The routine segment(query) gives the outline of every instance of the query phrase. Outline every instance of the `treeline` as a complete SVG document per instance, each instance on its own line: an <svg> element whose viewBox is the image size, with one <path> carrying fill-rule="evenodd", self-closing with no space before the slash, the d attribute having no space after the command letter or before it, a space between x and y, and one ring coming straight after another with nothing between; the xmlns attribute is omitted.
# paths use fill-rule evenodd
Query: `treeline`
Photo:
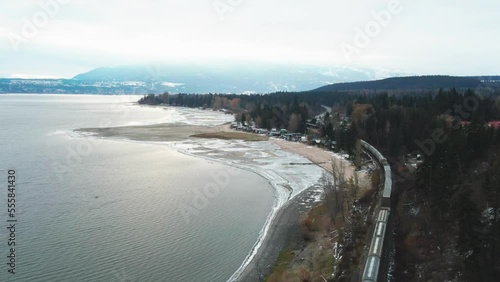
<svg viewBox="0 0 500 282"><path fill-rule="evenodd" d="M144 96L139 102L139 104L157 105L162 104L168 104L174 106L182 106L186 107L199 108L227 109L236 112L245 112L247 119L255 122L257 127L269 129L274 128L283 129L287 129L292 132L306 133L307 128L306 123L317 114L326 111L320 106L325 105L343 105L352 99L351 94L339 93L321 93L303 92L291 93L280 92L266 95L207 94L183 94L169 95L166 93L157 96L153 94Z"/></svg>
<svg viewBox="0 0 500 282"><path fill-rule="evenodd" d="M241 99L241 107L248 110L253 108L254 105L261 104L265 104L277 106L281 105L290 104L297 100L298 103L304 103L313 107L324 105L344 104L352 100L353 94L334 92L323 92L319 93L309 92L277 92L270 94L238 95L236 94L179 94L169 95L167 99L159 100L154 99L156 95L152 94L147 95L139 101L143 101L146 99L155 100L160 104L163 103L179 106L192 107L204 107L208 108L212 107L216 97L230 99L231 100L236 98ZM169 94L167 92L161 95Z"/></svg>
<svg viewBox="0 0 500 282"><path fill-rule="evenodd" d="M435 89L452 87L464 89L473 89L482 85L478 77L464 77L442 76L410 76L408 77L396 77L373 81L343 83L339 83L326 86L320 88L315 91L382 91L425 90L430 90L435 91Z"/></svg>
<svg viewBox="0 0 500 282"><path fill-rule="evenodd" d="M306 124L309 117L310 110L308 105L304 103L300 105L296 96L293 101L294 102L286 101L286 103L274 105L264 102L259 102L255 104L251 110L250 115L255 122L256 126L262 128L281 128L286 129L290 132L296 132L305 133L307 128Z"/></svg>
<svg viewBox="0 0 500 282"><path fill-rule="evenodd" d="M138 101L139 104L148 105L152 105L169 104L169 94L166 92L160 95L151 94L145 95Z"/></svg>
<svg viewBox="0 0 500 282"><path fill-rule="evenodd" d="M498 104L498 98L477 96L471 89L461 94L455 89L439 91L435 94L393 95L385 94L369 95L335 92L281 92L265 95L187 94L168 95L168 92L157 96L150 94L138 101L142 104L169 104L173 106L198 107L230 110L236 113L245 113L245 121L254 121L256 126L267 129L276 128L287 129L291 132L306 133L312 137L317 137L336 142L338 150L345 150L352 153L357 138L363 138L390 156L400 156L408 153L427 152L432 147L428 141L443 119L453 123L454 128L465 122L472 122L478 124L500 119L500 108ZM322 106L332 107L332 115L328 114L320 121L314 117L326 111ZM313 126L308 129L308 121ZM319 126L318 130L314 130L315 125Z"/></svg>
<svg viewBox="0 0 500 282"><path fill-rule="evenodd" d="M490 121L500 120L500 100L492 97L480 97L470 90L460 93L454 89L446 91L441 90L435 95L389 95L385 94L375 95L362 95L355 97L353 101L346 104L346 114L352 121L351 126L356 128L355 133L357 137L364 139L378 148L383 150L387 155L395 157L410 153L427 153L432 147L428 140L434 141L432 137L436 130L442 127L443 121L458 129L462 128L465 123L479 124L483 126ZM342 127L342 119L334 115L327 120L321 130L323 137L335 138L337 130L345 131ZM355 144L349 144L350 148Z"/></svg>
<svg viewBox="0 0 500 282"><path fill-rule="evenodd" d="M481 123L500 119L500 110L496 99L492 97L480 97L470 90L463 93L451 88L451 90L441 90L435 94L403 94L399 95L379 94L366 95L337 92L279 92L267 95L189 94L169 95L165 93L159 96L149 95L138 101L143 104L169 104L174 106L197 107L231 110L236 113L241 112L245 113L245 121L254 121L256 126L267 129L276 128L283 128L293 132L304 133L338 143L336 149L352 152L357 138L365 139L377 147L384 149L386 154L396 156L419 151L425 151L429 145L425 142L439 124L438 117L451 119L455 123L466 121ZM315 120L315 116L325 111L322 106L333 107L332 115L327 114L323 120ZM307 127L308 120L320 127L318 131Z"/></svg>

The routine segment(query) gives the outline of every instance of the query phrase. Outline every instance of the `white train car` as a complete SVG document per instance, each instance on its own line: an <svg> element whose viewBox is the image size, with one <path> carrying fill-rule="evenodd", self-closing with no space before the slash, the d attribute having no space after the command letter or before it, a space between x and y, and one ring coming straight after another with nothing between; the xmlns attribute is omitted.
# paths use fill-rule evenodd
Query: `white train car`
<svg viewBox="0 0 500 282"><path fill-rule="evenodd" d="M389 165L387 164L388 165L384 165L384 170L385 178L383 194L382 201L382 206L390 208L391 204L392 184L392 175L391 170Z"/></svg>
<svg viewBox="0 0 500 282"><path fill-rule="evenodd" d="M386 208L382 208L379 212L378 216L376 220L376 224L371 243L369 251L368 256L363 273L362 282L376 282L378 278L384 243L386 231L390 210Z"/></svg>

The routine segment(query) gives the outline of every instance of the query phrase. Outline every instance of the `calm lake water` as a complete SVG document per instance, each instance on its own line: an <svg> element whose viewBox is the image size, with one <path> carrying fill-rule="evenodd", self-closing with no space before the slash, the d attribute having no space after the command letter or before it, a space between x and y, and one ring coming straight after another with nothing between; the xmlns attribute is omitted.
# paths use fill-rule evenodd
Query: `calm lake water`
<svg viewBox="0 0 500 282"><path fill-rule="evenodd" d="M117 96L0 95L0 177L3 181L0 185L0 281L226 281L239 267L254 245L273 205L273 190L265 179L250 172L238 171L238 175L229 177L229 185L220 185L226 179L213 177L225 172L228 167L218 163L181 154L161 144L151 144L80 137L72 133L72 129L90 127L150 124L183 119L176 110L142 107L133 104L139 97ZM15 169L18 177L17 187L16 264L16 275L7 274L7 208L6 197L8 169ZM195 207L192 202L198 194L212 184L219 186L220 193ZM185 206L194 208L186 218Z"/></svg>

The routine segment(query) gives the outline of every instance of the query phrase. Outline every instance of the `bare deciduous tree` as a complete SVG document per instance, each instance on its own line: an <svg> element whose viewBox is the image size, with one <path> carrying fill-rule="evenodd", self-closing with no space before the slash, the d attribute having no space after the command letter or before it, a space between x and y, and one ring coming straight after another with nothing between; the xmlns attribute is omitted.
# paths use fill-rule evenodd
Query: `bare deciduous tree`
<svg viewBox="0 0 500 282"><path fill-rule="evenodd" d="M347 187L346 187L345 164L340 160L332 159L332 175L323 174L323 187L325 195L325 201L330 215L333 221L339 212L342 214L342 219L345 220L344 208L345 204L345 196Z"/></svg>
<svg viewBox="0 0 500 282"><path fill-rule="evenodd" d="M360 140L358 139L355 144L354 151L354 164L358 170L362 165L362 157L363 151Z"/></svg>

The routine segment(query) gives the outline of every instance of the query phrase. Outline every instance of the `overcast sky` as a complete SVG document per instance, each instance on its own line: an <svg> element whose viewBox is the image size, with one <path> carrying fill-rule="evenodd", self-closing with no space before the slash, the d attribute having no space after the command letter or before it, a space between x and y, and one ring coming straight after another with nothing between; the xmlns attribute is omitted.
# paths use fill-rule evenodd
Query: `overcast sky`
<svg viewBox="0 0 500 282"><path fill-rule="evenodd" d="M209 61L213 62L248 61L304 63L333 66L357 66L417 74L481 75L500 74L500 1L496 0L297 0L42 0L27 0L7 1L3 0L0 7L0 77L69 77L102 66L131 65L154 62ZM48 10L38 3L53 3ZM374 13L384 16L374 18Z"/></svg>

